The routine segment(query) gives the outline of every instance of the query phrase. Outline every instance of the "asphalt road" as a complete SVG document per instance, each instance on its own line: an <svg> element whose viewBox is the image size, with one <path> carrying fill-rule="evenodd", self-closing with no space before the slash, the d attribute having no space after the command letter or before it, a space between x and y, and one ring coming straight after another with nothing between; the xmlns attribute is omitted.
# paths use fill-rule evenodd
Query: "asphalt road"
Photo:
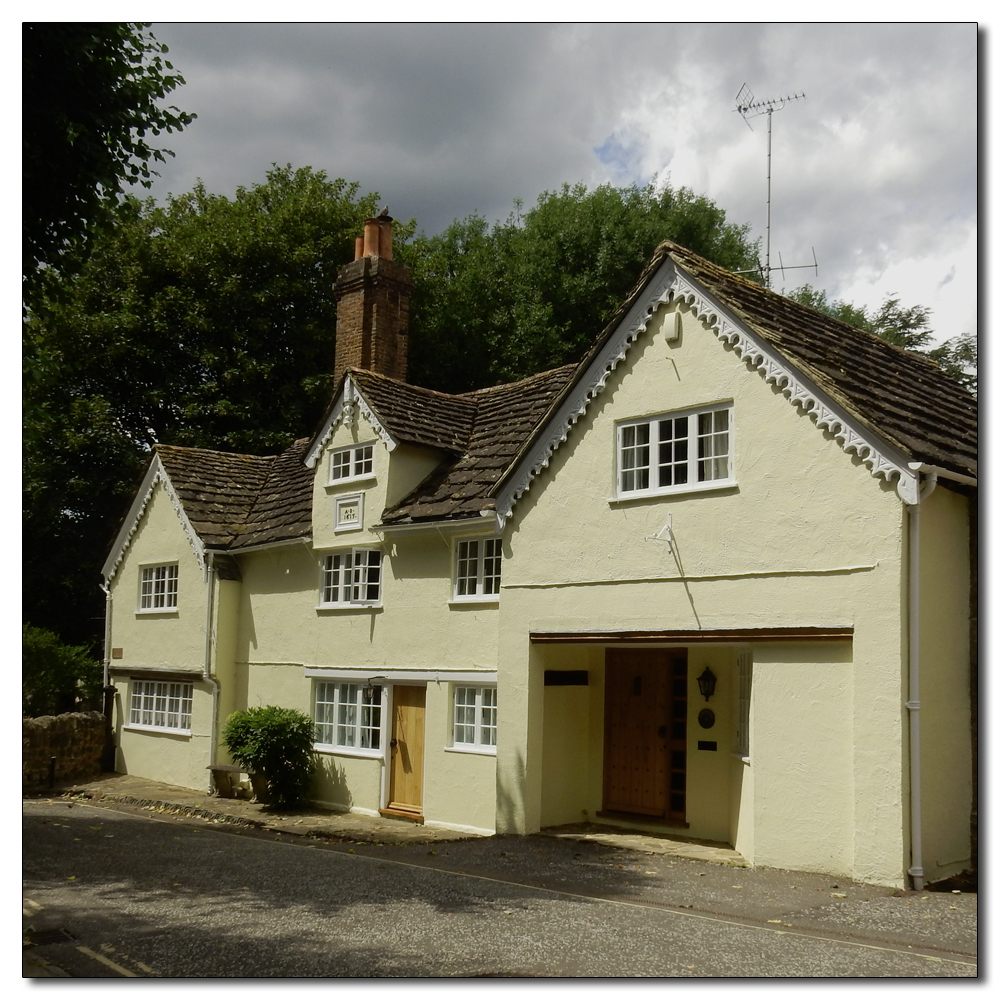
<svg viewBox="0 0 1000 1000"><path fill-rule="evenodd" d="M49 962L80 977L726 977L975 977L976 896L937 893L893 895L890 890L796 873L739 869L543 837L496 837L429 846L383 847L326 843L245 831L188 819L74 803L25 801L23 834L26 962Z"/></svg>

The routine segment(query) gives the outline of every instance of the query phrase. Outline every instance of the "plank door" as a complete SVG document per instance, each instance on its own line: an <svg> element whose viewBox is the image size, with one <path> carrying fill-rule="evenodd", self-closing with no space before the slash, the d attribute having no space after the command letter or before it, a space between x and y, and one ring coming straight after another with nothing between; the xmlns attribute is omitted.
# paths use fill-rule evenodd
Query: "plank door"
<svg viewBox="0 0 1000 1000"><path fill-rule="evenodd" d="M392 734L390 744L391 765L390 774L389 809L412 813L418 815L422 814L422 789L426 688L422 686L403 686L395 685L393 691Z"/></svg>
<svg viewBox="0 0 1000 1000"><path fill-rule="evenodd" d="M608 649L606 653L605 710L604 808L609 811L624 812L684 823L686 814L686 774L687 656L685 650L651 650Z"/></svg>

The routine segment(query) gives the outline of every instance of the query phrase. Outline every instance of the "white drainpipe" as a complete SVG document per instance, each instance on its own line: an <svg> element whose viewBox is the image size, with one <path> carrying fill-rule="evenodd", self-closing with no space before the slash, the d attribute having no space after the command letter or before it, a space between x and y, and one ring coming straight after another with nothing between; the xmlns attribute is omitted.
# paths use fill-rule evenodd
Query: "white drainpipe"
<svg viewBox="0 0 1000 1000"><path fill-rule="evenodd" d="M105 631L103 665L103 687L108 687L110 682L110 663L111 651L110 647L111 627L112 597L109 587L105 583L101 583L100 588L104 593L106 598L105 619Z"/></svg>
<svg viewBox="0 0 1000 1000"><path fill-rule="evenodd" d="M206 640L203 679L212 686L212 712L210 734L209 757L209 768L215 764L220 686L216 678L212 675L213 619L213 608L215 576L213 553L206 552L206 568L208 588L205 632ZM211 792L211 778L209 778L209 789Z"/></svg>
<svg viewBox="0 0 1000 1000"><path fill-rule="evenodd" d="M917 503L908 508L909 550L909 601L908 616L909 634L908 651L909 665L908 698L905 706L909 711L910 823L911 866L908 870L915 891L923 890L921 782L920 738L919 717L920 706L919 693L919 644L920 616L919 612L920 590L919 582L920 562L919 530L920 524L920 504L936 487L937 473L929 472L919 490Z"/></svg>

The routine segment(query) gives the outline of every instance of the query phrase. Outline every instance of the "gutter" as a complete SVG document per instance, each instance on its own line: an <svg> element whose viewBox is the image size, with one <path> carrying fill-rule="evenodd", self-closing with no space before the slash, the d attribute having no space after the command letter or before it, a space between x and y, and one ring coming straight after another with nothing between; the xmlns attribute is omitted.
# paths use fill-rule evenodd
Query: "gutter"
<svg viewBox="0 0 1000 1000"><path fill-rule="evenodd" d="M911 879L914 891L922 891L924 884L924 870L922 864L922 825L919 682L920 678L919 640L920 626L920 549L919 540L920 518L920 503L932 493L937 484L938 471L925 471L926 478L919 487L917 502L908 508L908 563L909 575L908 598L908 653L909 667L907 708L909 712L910 827L910 866L907 872Z"/></svg>
<svg viewBox="0 0 1000 1000"><path fill-rule="evenodd" d="M978 479L951 471L940 467L918 462L909 462L908 467L918 475L922 472L932 479L943 478L966 486L978 487Z"/></svg>

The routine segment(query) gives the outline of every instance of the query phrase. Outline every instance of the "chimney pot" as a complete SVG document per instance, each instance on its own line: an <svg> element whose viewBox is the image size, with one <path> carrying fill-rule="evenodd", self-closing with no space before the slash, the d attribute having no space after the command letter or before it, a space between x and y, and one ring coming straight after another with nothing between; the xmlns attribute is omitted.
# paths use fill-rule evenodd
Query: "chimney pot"
<svg viewBox="0 0 1000 1000"><path fill-rule="evenodd" d="M372 218L365 221L364 227L363 244L363 256L368 257L379 256L379 247L380 225L377 219Z"/></svg>
<svg viewBox="0 0 1000 1000"><path fill-rule="evenodd" d="M354 259L357 260L361 258L364 254L364 236L357 236L355 242L355 255Z"/></svg>

